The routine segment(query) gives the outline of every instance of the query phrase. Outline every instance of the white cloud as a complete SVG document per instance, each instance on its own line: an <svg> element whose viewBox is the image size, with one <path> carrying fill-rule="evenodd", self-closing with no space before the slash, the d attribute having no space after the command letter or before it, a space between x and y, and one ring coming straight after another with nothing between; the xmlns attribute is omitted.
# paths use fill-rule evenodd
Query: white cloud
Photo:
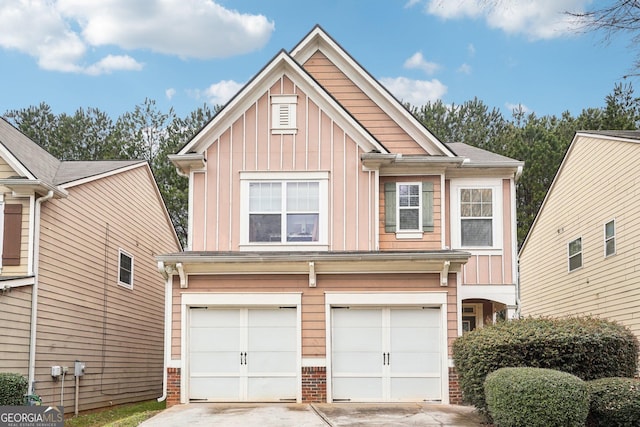
<svg viewBox="0 0 640 427"><path fill-rule="evenodd" d="M405 8L410 8L419 3L421 1L419 0L408 0L404 7Z"/></svg>
<svg viewBox="0 0 640 427"><path fill-rule="evenodd" d="M470 75L472 71L472 67L468 64L467 63L463 63L457 70L460 73Z"/></svg>
<svg viewBox="0 0 640 427"><path fill-rule="evenodd" d="M156 0L141 2L133 2L129 0L102 0L98 2L82 0L3 0L0 9L0 48L16 50L34 57L41 68L54 71L84 73L95 75L120 70L139 70L143 66L129 55L110 54L90 66L85 65L87 52L94 47L109 49L130 50L143 49L184 58L217 58L246 53L260 48L265 45L274 30L274 24L264 16L244 14L223 7L211 0Z"/></svg>
<svg viewBox="0 0 640 427"><path fill-rule="evenodd" d="M576 21L564 12L583 12L586 4L591 0L497 0L493 1L481 0L429 0L425 9L427 13L446 19L470 18L474 19L483 18L490 27L498 29L510 34L522 33L532 39L548 39L562 36L572 32L576 29Z"/></svg>
<svg viewBox="0 0 640 427"><path fill-rule="evenodd" d="M139 71L143 68L143 65L128 55L108 55L96 63L88 67L83 71L87 74L92 75L109 74L114 71L124 70Z"/></svg>
<svg viewBox="0 0 640 427"><path fill-rule="evenodd" d="M404 77L398 77L396 78L381 78L380 81L394 96L403 102L407 102L415 106L421 106L428 102L432 102L442 98L447 93L447 86L436 79L430 81L409 79Z"/></svg>
<svg viewBox="0 0 640 427"><path fill-rule="evenodd" d="M470 43L467 48L468 55L471 57L474 57L476 53L476 49L474 45Z"/></svg>
<svg viewBox="0 0 640 427"><path fill-rule="evenodd" d="M201 93L206 98L208 103L212 105L225 104L244 86L244 83L240 83L230 80L223 80L210 86Z"/></svg>
<svg viewBox="0 0 640 427"><path fill-rule="evenodd" d="M419 69L425 72L426 74L431 75L440 69L440 65L436 63L427 61L423 56L421 52L417 52L406 60L403 67L410 69Z"/></svg>
<svg viewBox="0 0 640 427"><path fill-rule="evenodd" d="M168 100L170 100L175 96L176 92L177 91L173 88L170 88L165 90L165 96L166 96Z"/></svg>

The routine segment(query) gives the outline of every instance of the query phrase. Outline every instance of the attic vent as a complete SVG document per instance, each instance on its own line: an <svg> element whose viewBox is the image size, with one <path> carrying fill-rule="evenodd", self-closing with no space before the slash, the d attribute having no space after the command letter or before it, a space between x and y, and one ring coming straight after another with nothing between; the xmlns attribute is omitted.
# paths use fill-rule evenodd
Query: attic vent
<svg viewBox="0 0 640 427"><path fill-rule="evenodd" d="M275 95L271 97L272 109L272 133L283 134L295 134L297 130L296 127L296 115L297 95Z"/></svg>

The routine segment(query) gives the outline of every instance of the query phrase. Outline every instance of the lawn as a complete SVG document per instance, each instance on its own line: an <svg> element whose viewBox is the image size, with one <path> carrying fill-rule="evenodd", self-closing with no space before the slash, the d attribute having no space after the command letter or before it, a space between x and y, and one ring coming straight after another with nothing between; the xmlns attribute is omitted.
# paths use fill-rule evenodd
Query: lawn
<svg viewBox="0 0 640 427"><path fill-rule="evenodd" d="M66 419L64 423L65 427L135 427L140 423L156 414L165 408L165 402L158 402L154 400L133 404L124 405L113 408L90 413L71 418Z"/></svg>

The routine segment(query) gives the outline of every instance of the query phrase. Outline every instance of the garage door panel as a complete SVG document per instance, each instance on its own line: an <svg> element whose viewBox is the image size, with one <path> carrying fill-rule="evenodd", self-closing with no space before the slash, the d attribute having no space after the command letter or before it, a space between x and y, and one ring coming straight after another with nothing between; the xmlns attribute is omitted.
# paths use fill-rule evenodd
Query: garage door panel
<svg viewBox="0 0 640 427"><path fill-rule="evenodd" d="M260 351L278 350L285 348L295 348L297 343L296 336L297 331L295 327L275 327L249 328L249 352Z"/></svg>
<svg viewBox="0 0 640 427"><path fill-rule="evenodd" d="M333 378L333 400L339 400L344 399L355 400L354 397L357 396L357 400L361 400L380 401L383 396L382 388L383 388L382 378L378 377L340 377L336 378Z"/></svg>
<svg viewBox="0 0 640 427"><path fill-rule="evenodd" d="M392 400L440 400L440 395L441 383L439 378L414 378L391 378L390 383Z"/></svg>
<svg viewBox="0 0 640 427"><path fill-rule="evenodd" d="M278 396L278 400L295 400L296 396L295 389L296 391L297 378L293 377L261 377L259 378L248 378L248 383L247 400L254 401L273 400L274 396Z"/></svg>
<svg viewBox="0 0 640 427"><path fill-rule="evenodd" d="M199 327L192 328L190 334L191 346L190 350L198 352L207 351L230 351L239 352L240 346L240 331L239 327L232 328L226 327Z"/></svg>
<svg viewBox="0 0 640 427"><path fill-rule="evenodd" d="M232 352L206 352L202 353L198 352L191 352L189 362L192 375L197 375L200 373L234 373L239 374L240 370L239 357L239 352L234 351Z"/></svg>
<svg viewBox="0 0 640 427"><path fill-rule="evenodd" d="M248 354L248 361L247 368L250 373L261 372L265 373L282 372L292 372L292 367L296 367L296 352L288 352L284 351L274 352L260 352L253 351Z"/></svg>
<svg viewBox="0 0 640 427"><path fill-rule="evenodd" d="M356 328L351 327L347 328L336 328L333 332L333 340L335 348L339 348L343 351L360 351L365 349L381 353L382 351L382 332L380 328Z"/></svg>
<svg viewBox="0 0 640 427"><path fill-rule="evenodd" d="M236 400L240 398L240 380L236 377L192 377L190 380L190 398L193 399L231 400Z"/></svg>
<svg viewBox="0 0 640 427"><path fill-rule="evenodd" d="M261 328L281 327L281 326L286 325L295 324L297 314L295 309L281 308L283 309L262 309L252 308L248 310L248 323L250 327Z"/></svg>
<svg viewBox="0 0 640 427"><path fill-rule="evenodd" d="M381 311L380 309L334 309L332 312L334 323L339 328L347 328L351 327L362 328L379 328L382 326Z"/></svg>
<svg viewBox="0 0 640 427"><path fill-rule="evenodd" d="M382 351L368 352L362 352L334 352L334 356L333 369L337 372L352 373L366 373L370 374L381 375L382 371Z"/></svg>
<svg viewBox="0 0 640 427"><path fill-rule="evenodd" d="M240 322L240 310L236 309L206 309L192 308L191 311L190 327L210 327L213 323L218 327L237 327Z"/></svg>
<svg viewBox="0 0 640 427"><path fill-rule="evenodd" d="M435 374L440 375L441 366L440 359L440 354L436 353L402 353L396 352L391 354L390 367L391 373L412 373L417 375L424 374Z"/></svg>

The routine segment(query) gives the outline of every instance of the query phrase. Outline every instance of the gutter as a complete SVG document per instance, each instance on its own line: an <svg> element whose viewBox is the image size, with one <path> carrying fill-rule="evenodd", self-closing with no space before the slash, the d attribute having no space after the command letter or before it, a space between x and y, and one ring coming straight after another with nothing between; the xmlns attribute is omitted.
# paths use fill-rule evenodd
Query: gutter
<svg viewBox="0 0 640 427"><path fill-rule="evenodd" d="M37 319L38 297L39 270L40 226L40 212L42 203L53 198L54 194L54 190L49 190L47 194L35 200L36 205L35 210L34 235L34 248L33 267L34 281L32 291L30 333L29 359L28 372L28 394L34 394L35 384L35 368L36 346Z"/></svg>

